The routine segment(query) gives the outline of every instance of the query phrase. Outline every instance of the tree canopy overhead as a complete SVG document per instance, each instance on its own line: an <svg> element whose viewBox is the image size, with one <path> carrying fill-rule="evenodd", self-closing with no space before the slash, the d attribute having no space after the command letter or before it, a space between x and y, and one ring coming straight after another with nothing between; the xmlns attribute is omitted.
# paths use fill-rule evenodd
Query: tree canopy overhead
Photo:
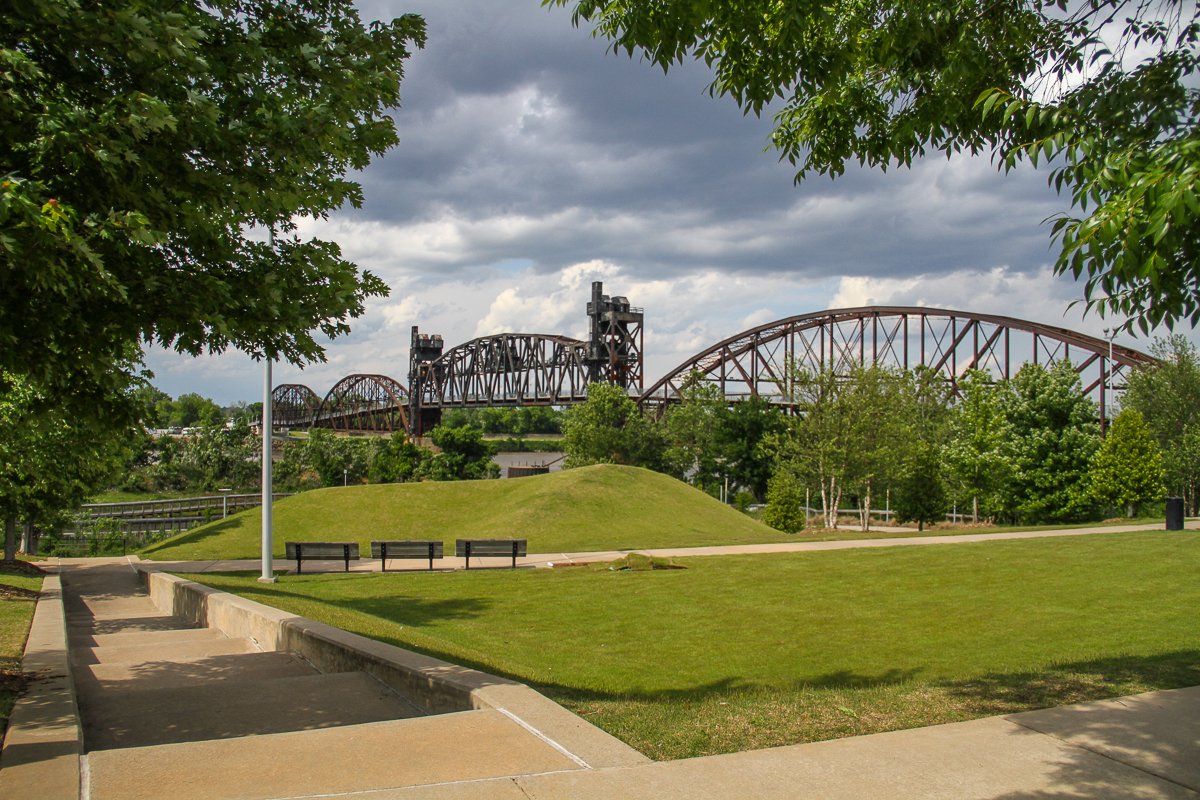
<svg viewBox="0 0 1200 800"><path fill-rule="evenodd" d="M1051 184L1069 196L1079 216L1064 214L1055 221L1052 234L1062 244L1055 270L1083 279L1088 307L1119 318L1126 327L1200 321L1200 200L1195 183L1200 172L1199 93L1189 86L1197 69L1200 5L1182 0L888 0L813 2L806 0L542 0L547 5L574 5L574 21L591 21L616 51L638 52L664 70L694 56L716 72L711 93L730 96L748 113L761 114L774 99L783 103L775 115L774 146L798 169L797 182L811 172L840 176L848 160L879 168L906 164L929 151L993 153L1006 168L1021 160L1052 163Z"/></svg>
<svg viewBox="0 0 1200 800"><path fill-rule="evenodd" d="M296 217L320 217L336 207L362 203L361 188L344 177L398 141L387 109L398 104L402 60L425 42L424 22L414 15L364 26L350 0L184 0L167 4L146 0L0 0L0 369L28 375L59 392L90 385L102 396L120 380L111 375L132 344L154 342L192 355L235 347L252 354L303 363L324 357L315 336L348 333L348 320L362 314L365 298L388 292L381 280L343 259L336 243L290 237ZM284 234L272 249L264 240L267 227Z"/></svg>

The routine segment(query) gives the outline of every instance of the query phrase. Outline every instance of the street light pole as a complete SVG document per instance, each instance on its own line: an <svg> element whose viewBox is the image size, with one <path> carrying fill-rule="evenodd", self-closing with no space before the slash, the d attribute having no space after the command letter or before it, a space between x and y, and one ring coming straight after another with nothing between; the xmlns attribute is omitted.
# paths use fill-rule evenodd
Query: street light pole
<svg viewBox="0 0 1200 800"><path fill-rule="evenodd" d="M1113 342L1117 332L1117 328L1104 328L1103 332L1109 343L1108 354L1105 375L1105 391L1102 397L1104 401L1102 405L1102 434L1106 434L1108 419L1110 415L1110 410L1114 402L1112 377L1113 369Z"/></svg>
<svg viewBox="0 0 1200 800"><path fill-rule="evenodd" d="M257 581L265 583L275 583L276 579L273 574L273 541L272 518L273 485L272 480L272 431L273 427L272 372L271 357L264 349L264 394L262 420L262 525L261 576ZM273 252L274 246L273 227L268 230L269 243Z"/></svg>

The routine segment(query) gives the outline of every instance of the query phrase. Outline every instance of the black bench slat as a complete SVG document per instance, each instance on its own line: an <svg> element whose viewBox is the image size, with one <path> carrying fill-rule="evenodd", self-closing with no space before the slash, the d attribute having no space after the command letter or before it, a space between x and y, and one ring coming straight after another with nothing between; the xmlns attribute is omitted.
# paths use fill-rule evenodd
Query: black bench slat
<svg viewBox="0 0 1200 800"><path fill-rule="evenodd" d="M345 564L345 571L349 572L349 560L359 560L359 542L285 542L285 556L287 560L295 560L297 564L297 574L302 574L302 560L343 560Z"/></svg>
<svg viewBox="0 0 1200 800"><path fill-rule="evenodd" d="M527 555L527 540L523 539L456 539L456 557L463 557L466 561L466 568L470 569L469 557L511 557L513 569L516 565L516 559Z"/></svg>
<svg viewBox="0 0 1200 800"><path fill-rule="evenodd" d="M382 571L386 571L387 559L429 559L429 569L433 570L433 560L442 558L444 553L444 543L440 540L405 540L383 541L371 541L371 548L372 558L380 559L382 563Z"/></svg>

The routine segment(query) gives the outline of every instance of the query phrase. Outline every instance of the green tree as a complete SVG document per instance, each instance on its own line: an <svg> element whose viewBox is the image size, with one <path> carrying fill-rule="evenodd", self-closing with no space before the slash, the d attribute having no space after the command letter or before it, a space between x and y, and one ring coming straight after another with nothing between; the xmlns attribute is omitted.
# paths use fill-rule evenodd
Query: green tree
<svg viewBox="0 0 1200 800"><path fill-rule="evenodd" d="M950 500L947 494L942 476L942 466L936 447L929 442L919 441L914 446L903 475L897 484L892 503L898 521L902 523L912 521L918 522L918 527L922 532L925 524L933 524L944 519L950 506Z"/></svg>
<svg viewBox="0 0 1200 800"><path fill-rule="evenodd" d="M450 428L438 425L430 434L431 442L441 450L425 463L422 473L436 480L460 480L499 477L499 466L491 460L492 448L483 439L480 430L470 427Z"/></svg>
<svg viewBox="0 0 1200 800"><path fill-rule="evenodd" d="M116 432L59 410L44 411L49 393L29 380L0 371L0 518L5 522L4 559L13 560L16 548L15 532L18 525L53 526L62 522L69 511L77 507L119 469L125 447L133 435L133 429Z"/></svg>
<svg viewBox="0 0 1200 800"><path fill-rule="evenodd" d="M767 502L763 512L762 521L769 526L786 533L798 533L805 528L807 516L804 487L796 480L792 471L780 469L770 480L767 493Z"/></svg>
<svg viewBox="0 0 1200 800"><path fill-rule="evenodd" d="M765 498L772 469L770 458L760 448L765 439L786 429L786 422L781 412L763 398L756 396L727 406L717 414L713 443L720 461L719 477L728 477L733 485L747 489L760 501Z"/></svg>
<svg viewBox="0 0 1200 800"><path fill-rule="evenodd" d="M188 427L211 426L224 423L225 417L224 412L215 402L196 393L187 393L174 400L160 401L157 406L157 416L170 426L183 428Z"/></svg>
<svg viewBox="0 0 1200 800"><path fill-rule="evenodd" d="M303 464L317 473L323 487L339 486L352 481L359 482L367 475L367 444L365 440L336 436L332 430L323 428L310 428L308 440L304 445Z"/></svg>
<svg viewBox="0 0 1200 800"><path fill-rule="evenodd" d="M943 454L950 482L957 488L960 501L972 503L972 522L979 523L981 501L986 513L995 507L997 498L1002 495L1012 475L1013 465L1011 456L1004 444L1012 438L1010 424L1005 415L1001 400L1003 388L998 388L986 372L971 369L958 382L959 399L951 411L950 433Z"/></svg>
<svg viewBox="0 0 1200 800"><path fill-rule="evenodd" d="M788 379L797 413L788 419L788 430L768 436L763 443L763 451L773 457L776 475L789 472L803 485L817 484L822 505L824 528L837 528L837 510L851 476L852 445L855 427L851 412L850 383L829 370L811 374L793 363L788 364Z"/></svg>
<svg viewBox="0 0 1200 800"><path fill-rule="evenodd" d="M917 392L911 375L877 366L855 369L849 378L848 412L851 417L848 484L858 494L861 530L869 530L871 503L879 488L888 483L897 475L910 448L914 431L912 421L905 412L906 407L923 404L924 396ZM905 402L907 388L909 403Z"/></svg>
<svg viewBox="0 0 1200 800"><path fill-rule="evenodd" d="M614 384L589 384L587 401L570 409L567 413L563 443L565 453L564 468L572 468L601 463L626 464L661 471L666 444L661 428L641 413L636 404L623 388Z"/></svg>
<svg viewBox="0 0 1200 800"><path fill-rule="evenodd" d="M147 427L163 427L169 423L165 420L159 420L158 410L159 404L164 402L171 403L171 396L149 384L145 384L132 392L132 397L138 407L141 419Z"/></svg>
<svg viewBox="0 0 1200 800"><path fill-rule="evenodd" d="M137 408L120 392L132 372L125 360L129 346L151 341L190 354L234 348L299 364L324 358L316 337L348 333L348 320L362 314L366 298L388 292L381 280L343 259L336 243L292 237L298 217L320 217L346 203L361 204L361 187L344 177L398 141L388 110L398 105L402 62L425 38L423 21L416 15L364 26L351 0L184 0L167 4L145 0L25 0L5 3L0 29L0 369L31 377L63 402L100 419L134 416ZM272 248L261 233L271 227L282 234Z"/></svg>
<svg viewBox="0 0 1200 800"><path fill-rule="evenodd" d="M1200 358L1195 347L1183 337L1178 335L1154 341L1150 351L1159 361L1154 365L1131 372L1127 377L1127 389L1122 399L1122 405L1139 411L1156 440L1162 454L1167 488L1185 498L1186 505L1195 513L1200 506L1197 489L1200 482Z"/></svg>
<svg viewBox="0 0 1200 800"><path fill-rule="evenodd" d="M1069 361L1062 360L1049 369L1043 365L1026 363L1014 377L1002 396L1002 403L1011 433L1004 450L1013 463L1013 476L1003 499L1004 511L1030 522L1062 522L1075 521L1093 516L1096 509L1086 483L1092 457L1101 444L1096 405L1083 394L1079 376Z"/></svg>
<svg viewBox="0 0 1200 800"><path fill-rule="evenodd" d="M203 491L212 491L221 487L235 487L251 485L261 473L261 439L252 432L245 419L238 421L231 429L221 425L205 425L199 434L185 443L179 460L196 468L195 477Z"/></svg>
<svg viewBox="0 0 1200 800"><path fill-rule="evenodd" d="M1092 458L1090 478L1092 491L1098 502L1125 506L1126 517L1133 517L1135 506L1143 503L1160 501L1164 495L1162 459L1159 449L1140 412L1134 409L1124 409L1114 418L1103 443Z"/></svg>
<svg viewBox="0 0 1200 800"><path fill-rule="evenodd" d="M387 483L406 482L414 478L430 454L428 450L420 447L408 439L404 433L397 431L388 438L379 437L373 440L369 458L368 475L370 483Z"/></svg>
<svg viewBox="0 0 1200 800"><path fill-rule="evenodd" d="M758 114L778 99L773 144L798 169L797 182L811 172L839 176L848 160L879 168L908 164L928 151L994 153L1006 169L1022 159L1053 165L1050 183L1088 216L1058 218L1052 231L1062 246L1055 270L1084 278L1088 305L1143 328L1180 319L1200 320L1197 179L1200 155L1194 82L1200 36L1197 5L1176 0L1132 6L1112 0L1013 0L948 3L929 0L804 5L766 0L543 0L544 4L574 5L574 22L588 21L619 50L640 53L664 70L694 56L715 70L711 93L731 96L745 112Z"/></svg>
<svg viewBox="0 0 1200 800"><path fill-rule="evenodd" d="M679 390L679 403L670 407L664 416L665 434L668 444L664 456L665 470L681 480L686 480L703 489L716 486L720 483L718 456L721 455L716 443L718 428L728 405L718 385L703 380L701 373L695 372L686 378Z"/></svg>

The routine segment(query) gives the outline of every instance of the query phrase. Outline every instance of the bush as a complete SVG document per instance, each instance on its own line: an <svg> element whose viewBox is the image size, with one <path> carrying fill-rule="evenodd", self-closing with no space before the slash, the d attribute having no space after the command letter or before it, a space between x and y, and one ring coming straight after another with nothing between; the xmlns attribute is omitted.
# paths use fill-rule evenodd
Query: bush
<svg viewBox="0 0 1200 800"><path fill-rule="evenodd" d="M793 476L785 474L778 474L769 480L767 495L767 504L763 512L762 521L769 526L786 533L798 533L804 529L806 522L806 515L803 490Z"/></svg>

